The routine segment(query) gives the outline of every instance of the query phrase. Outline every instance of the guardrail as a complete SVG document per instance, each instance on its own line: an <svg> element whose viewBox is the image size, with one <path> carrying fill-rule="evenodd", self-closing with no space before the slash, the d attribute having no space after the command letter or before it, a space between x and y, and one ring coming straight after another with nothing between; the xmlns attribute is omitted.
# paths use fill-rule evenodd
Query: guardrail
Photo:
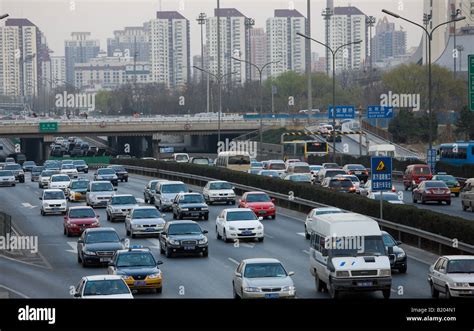
<svg viewBox="0 0 474 331"><path fill-rule="evenodd" d="M415 243L418 248L426 247L428 243L431 251L435 251L438 255L442 255L446 251L452 252L456 251L469 254L474 254L474 245L458 242L452 239L415 228L381 219L372 217L383 228L391 229L393 232L397 232L397 237L400 241L403 237L411 236L417 238ZM322 207L333 207L328 205L275 192L268 191L257 188L235 183L230 183L240 192L259 190L275 198L278 205L302 212L307 212L313 208ZM182 180L192 185L203 186L209 181L217 179L201 176L158 169L124 165L125 168L132 173L148 176L176 180Z"/></svg>

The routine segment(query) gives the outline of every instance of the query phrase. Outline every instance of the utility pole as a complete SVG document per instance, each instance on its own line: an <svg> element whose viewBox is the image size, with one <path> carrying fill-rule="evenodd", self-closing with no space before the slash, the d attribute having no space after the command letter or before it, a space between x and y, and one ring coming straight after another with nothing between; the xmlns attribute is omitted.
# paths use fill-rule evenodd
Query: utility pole
<svg viewBox="0 0 474 331"><path fill-rule="evenodd" d="M326 30L325 33L325 44L328 45L330 44L330 21L333 14L333 10L330 8L325 8L322 13L323 18L325 21ZM330 66L329 68L330 64L329 58L330 54L328 49L326 49L326 72L327 76L329 76Z"/></svg>
<svg viewBox="0 0 474 331"><path fill-rule="evenodd" d="M428 26L431 20L432 16L431 14L424 13L423 16L423 24L426 31L428 28ZM428 36L425 36L425 63L427 62L428 56Z"/></svg>
<svg viewBox="0 0 474 331"><path fill-rule="evenodd" d="M360 129L359 127L360 132L359 137L359 156L362 157L362 106L359 106L358 110L359 112L358 116L359 122L359 123Z"/></svg>
<svg viewBox="0 0 474 331"><path fill-rule="evenodd" d="M370 69L369 78L373 77L372 76L373 62L373 53L372 34L372 29L376 21L376 18L372 16L370 16L366 18L366 24L368 25L369 29L369 39L370 59Z"/></svg>
<svg viewBox="0 0 474 331"><path fill-rule="evenodd" d="M453 71L454 79L456 79L457 63L458 52L456 42L456 20L457 16L461 14L461 10L460 9L454 10L454 8L451 14L451 18L453 21L453 30L454 28L453 35L453 40L454 44L453 49L456 55L457 56L453 56L454 67Z"/></svg>
<svg viewBox="0 0 474 331"><path fill-rule="evenodd" d="M201 68L205 68L204 63L204 40L203 29L204 25L206 22L206 14L204 13L200 13L197 19L198 24L200 25L201 33ZM205 89L204 84L204 74L205 73L201 72L201 81L200 81L203 87L203 91ZM207 112L209 112L209 97L207 94ZM208 80L208 85L209 83L209 78Z"/></svg>
<svg viewBox="0 0 474 331"><path fill-rule="evenodd" d="M217 0L217 45L218 67L218 71L217 76L221 78L221 49L220 28L220 0ZM218 121L218 142L222 141L221 140L221 122L222 102L221 80L219 79L218 79L219 100Z"/></svg>
<svg viewBox="0 0 474 331"><path fill-rule="evenodd" d="M310 39L305 39L306 47L306 67L307 81L307 85L308 93L307 91L308 103L308 113L311 114L313 108L312 101L312 93L311 64L311 43ZM307 0L307 21L306 34L311 38L311 6L310 4L311 0ZM273 89L272 91L272 99L273 97Z"/></svg>
<svg viewBox="0 0 474 331"><path fill-rule="evenodd" d="M246 30L247 40L247 44L246 59L252 62L251 57L251 30L255 24L255 20L252 18L245 18L245 22L244 22ZM251 66L247 64L246 69L247 81L251 81Z"/></svg>

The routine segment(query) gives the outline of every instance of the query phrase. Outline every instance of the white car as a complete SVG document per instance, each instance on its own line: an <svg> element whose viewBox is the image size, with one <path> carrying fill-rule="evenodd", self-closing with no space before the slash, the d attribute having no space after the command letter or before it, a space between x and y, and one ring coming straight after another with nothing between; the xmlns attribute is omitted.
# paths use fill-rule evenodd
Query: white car
<svg viewBox="0 0 474 331"><path fill-rule="evenodd" d="M127 236L131 236L134 239L137 234L144 235L159 235L162 231L164 227L165 223L164 217L155 207L151 206L143 206L139 207L136 207L132 210L128 214L125 219L125 228Z"/></svg>
<svg viewBox="0 0 474 331"><path fill-rule="evenodd" d="M264 239L264 225L261 223L262 217L257 217L255 213L249 208L231 208L229 209L224 209L218 216L216 220L216 233L217 239L221 239L227 242L236 239L256 239L261 243Z"/></svg>
<svg viewBox="0 0 474 331"><path fill-rule="evenodd" d="M109 201L106 208L107 220L113 222L116 220L124 220L126 217L134 208L139 207L138 203L134 196L130 194L125 194L121 195L114 195Z"/></svg>
<svg viewBox="0 0 474 331"><path fill-rule="evenodd" d="M315 228L315 225L319 219L321 215L331 214L344 213L344 211L338 208L332 207L323 207L321 208L315 208L310 211L307 216L305 222L305 237L306 239L310 239L311 233L313 233Z"/></svg>
<svg viewBox="0 0 474 331"><path fill-rule="evenodd" d="M449 256L441 256L429 269L428 280L431 290L432 297L437 298L440 293L444 293L447 298L456 297L474 297L474 255L451 255Z"/></svg>
<svg viewBox="0 0 474 331"><path fill-rule="evenodd" d="M93 181L89 183L86 195L86 203L88 206L97 207L101 206L102 207L106 207L109 201L115 194L116 187L115 189L110 181Z"/></svg>
<svg viewBox="0 0 474 331"><path fill-rule="evenodd" d="M391 204L399 204L403 205L404 203L401 199L401 198L397 193L389 192L383 192L382 196L383 200ZM380 199L380 192L371 192L368 196L369 199L371 199L379 201Z"/></svg>
<svg viewBox="0 0 474 331"><path fill-rule="evenodd" d="M53 170L43 170L40 175L38 179L38 185L41 189L45 187L48 187L48 185L52 175L53 175L57 173Z"/></svg>
<svg viewBox="0 0 474 331"><path fill-rule="evenodd" d="M130 289L122 277L117 275L96 275L94 276L87 276L82 278L75 290L74 297L84 299L134 299Z"/></svg>
<svg viewBox="0 0 474 331"><path fill-rule="evenodd" d="M60 189L64 191L69 187L70 183L70 178L68 175L60 174L55 174L57 175L52 175L48 184L48 188L51 189Z"/></svg>
<svg viewBox="0 0 474 331"><path fill-rule="evenodd" d="M279 260L272 258L254 258L244 260L240 263L235 272L232 284L233 290L234 298L240 298L244 299L251 298L261 299L294 298L296 294L296 289L292 277L295 272L287 272Z"/></svg>
<svg viewBox="0 0 474 331"><path fill-rule="evenodd" d="M78 177L78 172L76 166L75 166L72 164L63 164L61 167L60 174L68 175L71 179L74 179Z"/></svg>
<svg viewBox="0 0 474 331"><path fill-rule="evenodd" d="M186 153L174 153L173 155L173 159L175 162L182 163L188 163L190 159L188 154Z"/></svg>
<svg viewBox="0 0 474 331"><path fill-rule="evenodd" d="M16 184L14 173L10 170L0 170L0 186L15 186Z"/></svg>
<svg viewBox="0 0 474 331"><path fill-rule="evenodd" d="M43 195L39 198L42 202L40 211L42 216L44 216L47 214L61 213L65 216L67 209L67 204L66 197L64 193L61 189L47 189L43 191Z"/></svg>
<svg viewBox="0 0 474 331"><path fill-rule="evenodd" d="M236 201L236 196L233 185L228 182L224 181L209 181L203 189L203 195L207 204L211 205L212 203L219 202L223 202L229 204L235 205Z"/></svg>

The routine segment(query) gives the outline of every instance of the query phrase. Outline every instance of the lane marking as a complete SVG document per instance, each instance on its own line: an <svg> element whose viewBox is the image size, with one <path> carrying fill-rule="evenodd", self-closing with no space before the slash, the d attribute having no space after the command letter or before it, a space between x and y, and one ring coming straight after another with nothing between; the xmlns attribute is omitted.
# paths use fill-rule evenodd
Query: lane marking
<svg viewBox="0 0 474 331"><path fill-rule="evenodd" d="M70 252L76 254L78 253L77 248L77 242L67 242L67 244L73 249L67 250L65 251Z"/></svg>
<svg viewBox="0 0 474 331"><path fill-rule="evenodd" d="M265 233L264 236L270 238L271 239L273 239L276 238L270 235Z"/></svg>
<svg viewBox="0 0 474 331"><path fill-rule="evenodd" d="M237 265L241 264L240 263L234 259L229 257L228 260L233 263Z"/></svg>
<svg viewBox="0 0 474 331"><path fill-rule="evenodd" d="M422 259L415 257L411 256L407 254L407 257L411 259L414 259L416 261L426 265L431 266L431 263L427 262L428 261L423 261Z"/></svg>
<svg viewBox="0 0 474 331"><path fill-rule="evenodd" d="M31 209L38 207L39 206L34 206L29 203L25 202L23 202L22 205L23 207Z"/></svg>
<svg viewBox="0 0 474 331"><path fill-rule="evenodd" d="M6 290L16 294L17 295L27 299L30 298L24 294L20 292L10 288L4 285L1 285L0 283L0 288L2 288L6 289Z"/></svg>
<svg viewBox="0 0 474 331"><path fill-rule="evenodd" d="M239 242L240 246L251 248L254 248L255 246L255 244L249 243L244 243L240 242L240 244Z"/></svg>
<svg viewBox="0 0 474 331"><path fill-rule="evenodd" d="M308 254L309 256L310 252L307 250L302 250L302 252Z"/></svg>
<svg viewBox="0 0 474 331"><path fill-rule="evenodd" d="M305 237L305 233L303 232L300 232L296 233L297 235Z"/></svg>

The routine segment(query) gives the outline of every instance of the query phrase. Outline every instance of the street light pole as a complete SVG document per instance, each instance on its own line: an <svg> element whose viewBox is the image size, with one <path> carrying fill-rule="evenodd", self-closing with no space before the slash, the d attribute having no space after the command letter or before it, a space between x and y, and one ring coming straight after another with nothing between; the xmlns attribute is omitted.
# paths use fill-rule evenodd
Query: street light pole
<svg viewBox="0 0 474 331"><path fill-rule="evenodd" d="M429 150L431 150L433 141L432 132L432 67L431 62L432 52L431 48L432 44L432 40L434 32L441 26L466 19L466 17L462 16L446 22L441 23L436 26L429 31L424 26L403 17L395 13L389 11L383 8L382 12L391 16L401 19L419 27L423 30L427 37L428 41L428 69L429 73L428 78L428 100L429 122Z"/></svg>
<svg viewBox="0 0 474 331"><path fill-rule="evenodd" d="M263 83L262 76L265 68L270 65L273 64L279 63L281 61L272 61L267 63L261 67L260 67L253 63L249 61L240 59L235 57L231 57L231 59L248 64L256 68L259 74L260 94L260 116L259 135L259 139L260 143L258 151L260 156L261 154L262 156L263 138Z"/></svg>
<svg viewBox="0 0 474 331"><path fill-rule="evenodd" d="M457 63L458 52L456 44L456 21L454 21L453 24L454 31L453 32L453 44L454 42L453 50L455 50L456 54L457 55L453 57L454 63L453 71L454 79L456 79ZM454 20L461 14L461 10L459 9L455 10L453 10L451 16L452 20Z"/></svg>
<svg viewBox="0 0 474 331"><path fill-rule="evenodd" d="M311 114L313 108L312 101L312 92L311 65L311 42L307 38L306 43L306 67L307 81L307 85L308 93L307 91L308 105L308 114ZM311 0L307 0L307 30L306 32L309 37L311 37L311 6L310 4Z"/></svg>
<svg viewBox="0 0 474 331"><path fill-rule="evenodd" d="M9 15L10 14L2 14L4 15L0 15L0 20L7 18Z"/></svg>
<svg viewBox="0 0 474 331"><path fill-rule="evenodd" d="M352 45L361 44L362 40L357 41L348 43L340 46L334 50L330 46L303 34L297 32L296 34L302 37L313 41L327 48L332 54L332 80L333 92L332 98L333 102L332 106L333 112L333 130L332 134L333 138L333 155L332 159L335 164L336 160L336 139L335 134L336 118L336 114L335 87L335 83L336 73L335 69L336 61L336 56L339 51L345 47ZM329 113L329 108L328 111Z"/></svg>
<svg viewBox="0 0 474 331"><path fill-rule="evenodd" d="M217 0L217 48L218 66L218 70L217 77L221 78L221 50L220 29L220 0ZM220 129L221 124L222 100L221 85L221 81L222 80L218 79L219 99L218 125L218 142L222 141L221 140Z"/></svg>

